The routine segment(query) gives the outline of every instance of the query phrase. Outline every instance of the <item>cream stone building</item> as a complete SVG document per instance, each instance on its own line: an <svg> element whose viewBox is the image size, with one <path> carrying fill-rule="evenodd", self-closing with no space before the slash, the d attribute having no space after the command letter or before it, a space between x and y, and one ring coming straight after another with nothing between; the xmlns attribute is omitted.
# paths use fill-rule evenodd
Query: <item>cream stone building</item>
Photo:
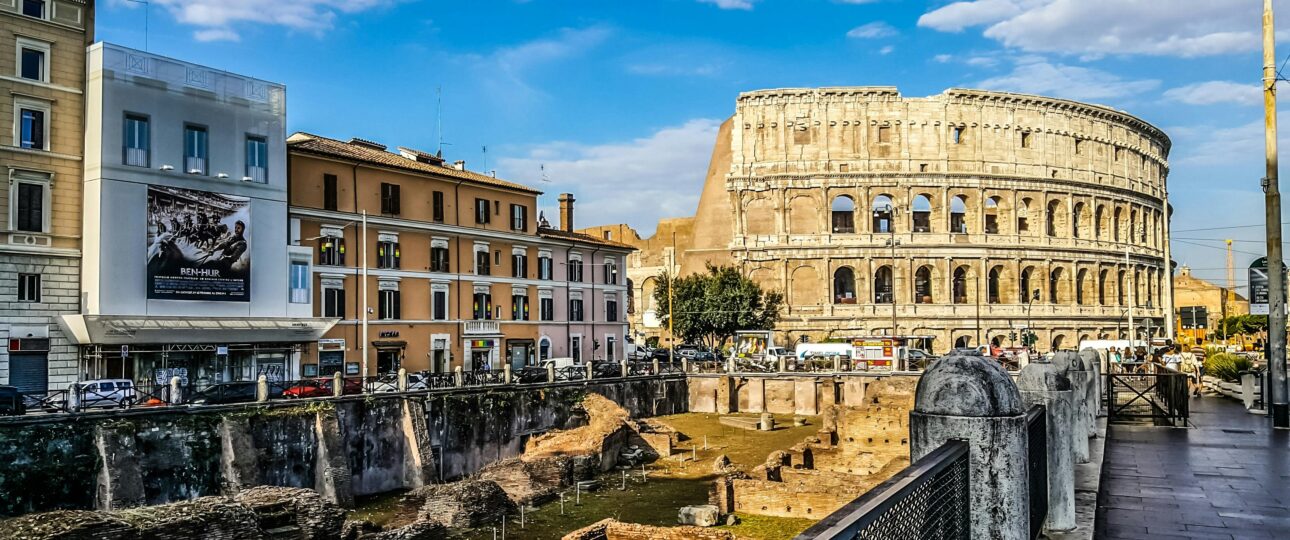
<svg viewBox="0 0 1290 540"><path fill-rule="evenodd" d="M652 294L658 272L672 264L682 273L700 271L705 263L736 264L763 286L784 291L789 302L776 338L782 343L878 335L928 336L934 351L989 342L1008 346L1011 334L1029 326L1038 334L1040 350L1074 348L1081 339L1127 337L1130 305L1140 334L1147 318L1160 336L1172 330L1167 189L1169 139L1163 131L1129 114L1101 106L1031 95L956 89L925 98L906 98L890 87L755 90L738 96L734 115L721 126L696 216L665 221L653 238L642 239L622 224L583 230L642 248L629 258L629 276L640 304L631 316L636 335L661 335L665 330L653 315Z"/></svg>

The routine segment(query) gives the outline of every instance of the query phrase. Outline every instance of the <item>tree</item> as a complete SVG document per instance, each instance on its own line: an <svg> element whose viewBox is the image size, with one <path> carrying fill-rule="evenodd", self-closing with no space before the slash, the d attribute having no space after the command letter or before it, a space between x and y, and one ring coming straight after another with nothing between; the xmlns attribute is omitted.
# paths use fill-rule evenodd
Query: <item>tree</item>
<svg viewBox="0 0 1290 540"><path fill-rule="evenodd" d="M1265 315L1247 315L1232 316L1221 319L1213 334L1220 337L1225 335L1230 336L1259 334L1267 329L1268 323L1268 317Z"/></svg>
<svg viewBox="0 0 1290 540"><path fill-rule="evenodd" d="M784 298L779 291L765 291L757 284L743 275L734 266L716 266L708 264L705 272L677 278L664 272L659 275L660 286L653 292L659 318L671 316L668 304L669 289L676 286L671 300L675 316L672 322L675 334L684 342L702 344L714 350L721 347L740 330L771 330L779 320Z"/></svg>

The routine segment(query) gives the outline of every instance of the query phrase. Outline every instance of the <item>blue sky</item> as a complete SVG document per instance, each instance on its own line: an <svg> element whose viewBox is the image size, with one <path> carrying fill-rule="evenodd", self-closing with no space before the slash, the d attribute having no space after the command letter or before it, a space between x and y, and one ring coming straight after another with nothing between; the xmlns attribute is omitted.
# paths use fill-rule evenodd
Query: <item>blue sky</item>
<svg viewBox="0 0 1290 540"><path fill-rule="evenodd" d="M442 87L444 157L544 189L543 207L553 206L556 193L573 190L579 197L579 225L626 222L649 235L658 218L693 214L718 123L731 114L738 92L771 87L892 84L909 96L933 95L951 87L979 87L1060 96L1124 109L1164 129L1173 139L1169 185L1174 211L1174 257L1208 279L1223 277L1222 238L1236 238L1238 268L1263 251L1261 228L1203 229L1262 224L1262 163L1259 28L1260 1L1250 0L668 0L641 1L587 0L153 0L146 10L150 51L287 84L290 129L343 138L354 136L430 150L437 148L436 88ZM145 7L128 0L100 1L97 39L144 48ZM1284 28L1290 23L1290 0L1277 0Z"/></svg>

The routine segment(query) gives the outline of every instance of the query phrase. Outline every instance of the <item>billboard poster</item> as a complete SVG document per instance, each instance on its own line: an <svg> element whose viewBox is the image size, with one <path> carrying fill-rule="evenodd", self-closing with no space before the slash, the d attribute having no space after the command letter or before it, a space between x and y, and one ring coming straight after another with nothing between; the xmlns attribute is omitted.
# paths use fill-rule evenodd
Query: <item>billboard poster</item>
<svg viewBox="0 0 1290 540"><path fill-rule="evenodd" d="M250 198L165 186L148 186L147 257L147 299L246 302L250 300Z"/></svg>

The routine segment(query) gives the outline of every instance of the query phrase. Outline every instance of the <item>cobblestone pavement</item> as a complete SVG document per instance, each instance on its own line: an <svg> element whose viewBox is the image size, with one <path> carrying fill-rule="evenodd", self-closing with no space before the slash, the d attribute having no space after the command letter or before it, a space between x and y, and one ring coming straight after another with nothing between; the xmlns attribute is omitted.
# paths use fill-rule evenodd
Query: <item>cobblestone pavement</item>
<svg viewBox="0 0 1290 540"><path fill-rule="evenodd" d="M1222 397L1210 396L1191 399L1191 429L1110 424L1097 511L1096 539L1290 539L1290 431L1272 429L1266 417L1247 413L1239 402Z"/></svg>

